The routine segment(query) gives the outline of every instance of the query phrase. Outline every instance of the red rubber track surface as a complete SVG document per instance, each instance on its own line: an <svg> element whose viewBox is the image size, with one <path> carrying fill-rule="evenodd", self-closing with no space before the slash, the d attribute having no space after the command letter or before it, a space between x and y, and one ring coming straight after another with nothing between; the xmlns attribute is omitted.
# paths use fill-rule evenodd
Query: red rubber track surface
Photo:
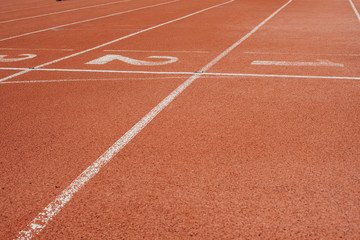
<svg viewBox="0 0 360 240"><path fill-rule="evenodd" d="M35 239L341 239L360 239L360 233L360 161L360 21L354 12L360 10L360 2L353 0L355 10L348 0L294 0L255 32L251 31L287 2L283 0L238 0L153 29L149 28L225 2L216 0L181 0L177 1L153 0L131 0L122 2L113 0L74 1L15 0L0 2L0 56L0 87L0 239L14 239L51 202L103 153L182 83L250 32L247 39L221 59L202 76L183 92L161 112L92 179L82 188L46 226ZM139 60L157 62L163 60L147 58L153 56L177 57L177 62L158 66L135 65L117 60L102 65L86 64L105 55L120 55ZM85 52L38 69L29 69L81 52ZM20 58L22 54L32 54L37 56L21 61L3 61ZM98 46L122 37L126 38L98 48ZM256 61L267 61L270 65L254 65ZM285 66L274 65L275 62L286 62ZM49 28L42 32L20 35ZM145 30L134 36L127 35Z"/></svg>

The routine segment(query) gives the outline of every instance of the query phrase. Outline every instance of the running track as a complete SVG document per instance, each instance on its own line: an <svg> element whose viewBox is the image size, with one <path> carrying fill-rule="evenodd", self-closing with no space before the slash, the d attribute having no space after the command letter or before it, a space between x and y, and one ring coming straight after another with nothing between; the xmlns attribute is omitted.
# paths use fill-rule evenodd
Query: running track
<svg viewBox="0 0 360 240"><path fill-rule="evenodd" d="M95 0L64 0L60 2L41 0L13 0L0 2L0 145L0 239L293 239L360 239L360 28L360 0Z"/></svg>

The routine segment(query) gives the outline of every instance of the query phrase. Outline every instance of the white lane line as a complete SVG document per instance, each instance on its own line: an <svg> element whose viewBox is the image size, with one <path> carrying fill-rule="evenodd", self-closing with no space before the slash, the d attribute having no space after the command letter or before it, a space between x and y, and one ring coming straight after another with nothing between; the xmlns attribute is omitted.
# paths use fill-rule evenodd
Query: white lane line
<svg viewBox="0 0 360 240"><path fill-rule="evenodd" d="M126 39L131 37L151 30L170 24L187 18L198 14L212 9L222 5L224 5L232 2L236 0L231 0L226 2L206 8L201 10L176 19L165 22L148 28L125 36L97 46L89 49L85 50L66 56L59 59L42 64L35 67L33 68L41 68L45 66L50 65L54 63L80 55L103 47L117 42L121 40ZM27 69L22 72L17 73L6 77L1 79L0 78L0 82L2 82L21 75L31 71L34 69Z"/></svg>
<svg viewBox="0 0 360 240"><path fill-rule="evenodd" d="M35 71L62 72L82 72L101 73L127 73L134 74L132 73L139 74L143 73L146 74L163 74L182 75L192 75L195 73L193 72L169 72L149 71L134 71L114 70L104 70L84 69L60 69L40 68L18 68L4 67L0 67L0 70L10 70L25 71L29 70L30 71ZM0 81L0 83L1 83L5 81Z"/></svg>
<svg viewBox="0 0 360 240"><path fill-rule="evenodd" d="M103 50L106 52L133 52L150 53L158 53L156 52L163 53L209 53L209 51L188 51L176 50L170 51L152 50Z"/></svg>
<svg viewBox="0 0 360 240"><path fill-rule="evenodd" d="M154 80L173 79L183 79L187 77L185 76L180 77L176 76L172 76L170 77L143 77L133 78L129 77L109 78L89 79L67 79L47 80L39 80L19 81L13 81L1 82L0 85L3 84L13 84L32 83L50 83L69 82L88 82L107 81L118 81L137 80Z"/></svg>
<svg viewBox="0 0 360 240"><path fill-rule="evenodd" d="M194 82L201 75L193 75L180 85L147 114L127 132L117 141L77 178L41 212L38 215L27 227L27 229L20 232L17 239L30 239L39 233L55 215L57 215L65 205L70 201L74 194L78 191L100 171L102 167L109 163L114 156L122 149L143 129L167 106L180 94ZM242 38L243 40L238 41L201 69L202 71L207 70L228 54L233 46L238 46L240 41L241 42L246 39L252 34L258 30L259 28L293 0L290 1L255 28L256 30L249 33L246 38ZM226 3L218 5L220 6Z"/></svg>
<svg viewBox="0 0 360 240"><path fill-rule="evenodd" d="M126 2L131 1L129 0L123 0L121 1L113 2L101 4L84 7L67 10L56 12L39 15L29 17L25 17L21 18L8 20L4 21L1 21L0 24L12 22L23 20L31 19L36 18L53 15L70 12L86 9L97 7L105 6L110 5Z"/></svg>
<svg viewBox="0 0 360 240"><path fill-rule="evenodd" d="M47 49L39 48L35 49L21 48L0 48L0 50L12 50L19 51L17 50L33 51L72 51L75 49Z"/></svg>
<svg viewBox="0 0 360 240"><path fill-rule="evenodd" d="M132 12L149 8L151 8L163 5L168 4L179 1L180 0L174 0L170 1L158 4L152 5L147 6L129 10L103 16L89 19L80 21L74 22L67 24L59 25L44 29L26 33L14 36L1 39L0 38L0 42L3 41L17 38L34 34L55 29L61 28L67 26L78 24L106 18L123 14Z"/></svg>
<svg viewBox="0 0 360 240"><path fill-rule="evenodd" d="M244 52L244 54L248 54L269 55L300 55L317 56L343 56L356 57L360 56L360 54L341 54L321 53L291 53L273 52Z"/></svg>
<svg viewBox="0 0 360 240"><path fill-rule="evenodd" d="M339 63L335 63L328 60L318 60L315 62L304 62L284 61L260 61L256 60L251 63L251 65L271 66L301 66L320 67L344 67L344 64Z"/></svg>
<svg viewBox="0 0 360 240"><path fill-rule="evenodd" d="M131 74L143 74L166 75L188 75L211 76L218 76L241 77L251 77L274 78L298 78L321 79L329 79L350 80L360 80L360 77L338 76L311 75L289 75L283 74L285 75L275 74L263 74L241 73L231 73L201 72L172 72L150 71L133 71L111 70L104 70L82 69L50 69L44 68L40 69L18 68L0 68L0 70L14 70L18 71L21 70L25 71L28 70L35 71L58 72L79 72L102 73L108 73ZM7 82L0 82L0 84L7 83Z"/></svg>
<svg viewBox="0 0 360 240"><path fill-rule="evenodd" d="M211 62L203 68L204 70L202 71L204 71L210 68L214 65L221 59L234 49L239 45L253 34L266 23L271 19L284 8L292 2L294 0L291 0L289 1L279 9L272 14L257 26L253 29L246 35L237 42L231 46L216 58Z"/></svg>
<svg viewBox="0 0 360 240"><path fill-rule="evenodd" d="M349 0L350 3L360 23L360 15L357 9L352 1L353 0Z"/></svg>

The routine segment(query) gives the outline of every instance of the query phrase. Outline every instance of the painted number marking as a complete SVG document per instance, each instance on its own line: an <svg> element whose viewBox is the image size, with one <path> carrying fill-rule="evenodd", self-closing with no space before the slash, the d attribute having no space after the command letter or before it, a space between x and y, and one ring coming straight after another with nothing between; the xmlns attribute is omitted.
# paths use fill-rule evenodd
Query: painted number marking
<svg viewBox="0 0 360 240"><path fill-rule="evenodd" d="M150 61L138 60L123 56L119 55L107 55L105 56L104 56L86 63L86 64L90 64L103 65L115 60L119 60L126 63L133 65L142 66L156 66L170 64L175 62L179 59L175 57L165 56L150 56L147 58L154 59L168 59L165 61Z"/></svg>
<svg viewBox="0 0 360 240"><path fill-rule="evenodd" d="M332 62L328 60L318 60L315 62L298 62L280 61L254 61L250 64L254 65L258 65L277 66L317 66L336 67L344 67L344 64L336 63Z"/></svg>
<svg viewBox="0 0 360 240"><path fill-rule="evenodd" d="M0 62L14 62L21 61L33 58L37 56L38 55L32 54L21 54L18 56L22 56L24 57L16 58L5 58L9 55L0 55Z"/></svg>

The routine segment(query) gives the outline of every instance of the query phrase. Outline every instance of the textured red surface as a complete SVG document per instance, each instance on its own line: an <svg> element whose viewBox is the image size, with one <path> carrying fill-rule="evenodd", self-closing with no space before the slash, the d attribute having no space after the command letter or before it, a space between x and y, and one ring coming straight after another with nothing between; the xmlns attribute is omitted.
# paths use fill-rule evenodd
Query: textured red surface
<svg viewBox="0 0 360 240"><path fill-rule="evenodd" d="M359 239L360 145L360 80L254 77L207 77L199 78L167 107L100 171L64 208L36 238L43 239L341 239ZM50 202L117 140L164 98L191 75L171 74L108 73L57 71L32 71L0 83L0 157L0 239L12 239ZM348 1L294 0L291 4L215 65L208 72L338 76L360 77L360 24ZM283 5L286 0L246 0L237 1L50 65L45 68L137 71L196 72ZM0 55L36 54L37 58L15 62L0 62L0 78L15 74L5 68L33 67L101 44L220 3L214 0L180 1L169 4L0 42ZM133 0L121 3L43 17L0 24L1 38L163 2L159 0ZM113 2L109 0L77 1L14 0L0 3L1 21ZM180 61L164 66L135 66L116 61L103 65L85 65L90 61L108 54L117 54L146 61L148 56L176 56ZM250 63L255 60L270 61L313 62L322 59L344 64L344 67L255 66Z"/></svg>

